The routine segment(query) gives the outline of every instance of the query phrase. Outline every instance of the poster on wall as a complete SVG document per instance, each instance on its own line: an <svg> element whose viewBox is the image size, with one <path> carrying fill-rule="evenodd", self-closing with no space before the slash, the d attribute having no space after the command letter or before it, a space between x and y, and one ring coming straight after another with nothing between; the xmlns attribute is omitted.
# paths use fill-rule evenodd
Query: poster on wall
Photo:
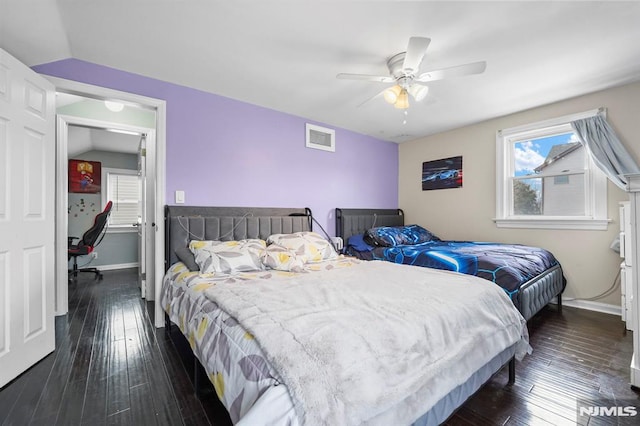
<svg viewBox="0 0 640 426"><path fill-rule="evenodd" d="M69 178L69 192L74 193L99 193L101 190L101 162L70 159L68 168Z"/></svg>
<svg viewBox="0 0 640 426"><path fill-rule="evenodd" d="M458 156L426 162L423 162L422 171L422 190L431 190L462 187L463 180L462 165L462 156Z"/></svg>

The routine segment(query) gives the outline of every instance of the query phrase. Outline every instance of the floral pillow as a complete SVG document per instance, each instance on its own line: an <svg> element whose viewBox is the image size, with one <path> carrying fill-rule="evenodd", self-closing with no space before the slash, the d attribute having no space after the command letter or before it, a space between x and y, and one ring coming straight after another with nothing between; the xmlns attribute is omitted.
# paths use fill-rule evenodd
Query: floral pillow
<svg viewBox="0 0 640 426"><path fill-rule="evenodd" d="M409 225L407 226L402 226L388 227L388 226L372 228L366 231L364 235L364 240L368 245L383 247L392 247L404 245L412 245L419 244L431 241L439 241L440 239L429 231L418 225Z"/></svg>
<svg viewBox="0 0 640 426"><path fill-rule="evenodd" d="M248 271L263 270L264 266L261 261L261 257L266 248L266 241L258 239L246 239L235 241L190 241L189 248L194 255L195 261L198 265L201 273L214 273L231 274Z"/></svg>
<svg viewBox="0 0 640 426"><path fill-rule="evenodd" d="M265 250L261 258L263 264L268 268L283 271L300 272L304 271L304 265L308 259L303 255L297 255L291 250L276 244L270 244Z"/></svg>
<svg viewBox="0 0 640 426"><path fill-rule="evenodd" d="M302 256L306 259L306 263L314 263L337 258L338 254L333 247L330 242L317 233L310 231L303 231L290 234L274 234L267 238L267 245L275 244L291 251L297 256Z"/></svg>

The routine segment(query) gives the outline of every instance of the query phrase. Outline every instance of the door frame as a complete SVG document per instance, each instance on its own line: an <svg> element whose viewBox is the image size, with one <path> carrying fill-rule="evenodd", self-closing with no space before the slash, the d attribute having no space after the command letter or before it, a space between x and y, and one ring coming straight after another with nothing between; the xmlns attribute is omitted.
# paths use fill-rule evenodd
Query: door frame
<svg viewBox="0 0 640 426"><path fill-rule="evenodd" d="M68 163L63 156L68 160L68 126L88 127L103 130L119 130L138 134L146 138L150 147L149 151L152 155L155 151L155 128L150 128L76 116L63 114L56 114L56 138L60 157L57 166L57 180L56 190L60 211L68 212L68 187L65 180L68 175ZM62 254L65 247L65 235L68 235L68 214L60 216L65 226L56 226L56 238L57 252ZM142 210L145 215L142 221L143 227L155 220L155 212L147 212L148 206L143 206ZM148 263L155 262L150 251L149 256L138 259L141 268ZM153 241L146 239L137 245L144 244L146 249L152 249ZM57 299L63 303L69 300L64 294L59 293ZM146 283L142 283L141 297L146 299ZM59 264L55 264L62 269L62 258ZM153 270L149 277L153 278ZM56 272L63 272L56 269ZM146 180L146 175L142 177ZM137 230L135 235L139 235ZM67 290L67 286L62 286Z"/></svg>
<svg viewBox="0 0 640 426"><path fill-rule="evenodd" d="M137 153L138 169L140 196L139 204L140 206L140 212L139 221L136 227L136 233L138 237L137 246L138 259L143 259L143 262L139 262L138 275L138 284L141 290L141 297L146 300L146 287L147 249L147 234L146 229L149 217L146 211L147 207L147 196L148 186L146 180L146 152L148 135L142 133L139 143ZM155 136L154 134L152 144L155 148Z"/></svg>
<svg viewBox="0 0 640 426"><path fill-rule="evenodd" d="M155 216L154 235L149 240L152 247L147 247L151 250L154 266L153 283L147 281L147 300L155 300L155 305L153 322L157 328L164 325L163 311L160 305L160 287L164 271L164 223L163 219L165 200L166 134L166 101L162 100L50 76L42 75L55 85L57 91L100 100L116 100L130 103L155 110L156 114L154 171L147 176L155 179ZM56 315L63 315L68 312L67 243L68 214L67 209L67 173L68 163L66 138L59 133L66 130L64 123L59 123L56 140L56 281L56 304L55 311ZM70 117L65 115L62 119Z"/></svg>

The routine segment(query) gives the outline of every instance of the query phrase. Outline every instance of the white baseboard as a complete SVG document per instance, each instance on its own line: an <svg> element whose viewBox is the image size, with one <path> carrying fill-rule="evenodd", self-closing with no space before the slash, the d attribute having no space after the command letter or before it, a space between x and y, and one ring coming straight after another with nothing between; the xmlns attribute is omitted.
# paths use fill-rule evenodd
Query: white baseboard
<svg viewBox="0 0 640 426"><path fill-rule="evenodd" d="M621 308L620 306L591 301L576 299L568 299L562 298L562 305L582 309L605 313L620 316L621 318ZM554 299L551 303L557 304L557 299Z"/></svg>
<svg viewBox="0 0 640 426"><path fill-rule="evenodd" d="M97 268L102 271L114 270L123 269L133 268L137 268L139 267L139 263L135 262L136 263L128 263L118 264L104 265L94 266Z"/></svg>
<svg viewBox="0 0 640 426"><path fill-rule="evenodd" d="M632 356L631 365L630 363L631 381L631 385L635 387L640 387L640 366L637 365L636 360L636 354L635 352Z"/></svg>

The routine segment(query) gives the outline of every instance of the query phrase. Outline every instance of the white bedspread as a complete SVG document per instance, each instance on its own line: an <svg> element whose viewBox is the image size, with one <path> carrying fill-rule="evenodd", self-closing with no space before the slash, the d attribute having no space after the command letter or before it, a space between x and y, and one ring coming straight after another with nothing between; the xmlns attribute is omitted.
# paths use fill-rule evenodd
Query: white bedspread
<svg viewBox="0 0 640 426"><path fill-rule="evenodd" d="M290 393L298 419L305 425L410 424L495 355L518 341L522 356L528 347L525 321L504 292L493 283L471 276L424 268L371 260L345 269L325 270L278 280L254 281L218 285L205 291L207 296L233 317L256 338L270 364L279 374Z"/></svg>

